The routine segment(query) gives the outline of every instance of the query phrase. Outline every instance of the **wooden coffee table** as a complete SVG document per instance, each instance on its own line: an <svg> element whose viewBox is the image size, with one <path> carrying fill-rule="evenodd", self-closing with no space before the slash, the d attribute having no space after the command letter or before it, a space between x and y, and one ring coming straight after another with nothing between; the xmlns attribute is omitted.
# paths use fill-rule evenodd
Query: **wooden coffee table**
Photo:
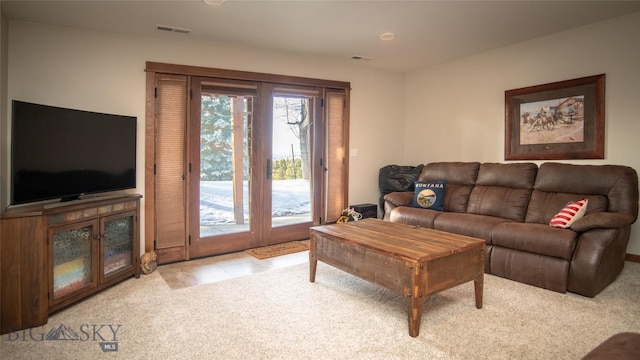
<svg viewBox="0 0 640 360"><path fill-rule="evenodd" d="M475 302L478 309L482 308L485 253L485 240L435 230L374 219L365 219L360 221L312 227L310 231L310 281L315 282L317 262L319 260L368 281L385 287L405 297L408 315L409 333L412 337L418 336L424 302L428 295L474 280Z"/></svg>

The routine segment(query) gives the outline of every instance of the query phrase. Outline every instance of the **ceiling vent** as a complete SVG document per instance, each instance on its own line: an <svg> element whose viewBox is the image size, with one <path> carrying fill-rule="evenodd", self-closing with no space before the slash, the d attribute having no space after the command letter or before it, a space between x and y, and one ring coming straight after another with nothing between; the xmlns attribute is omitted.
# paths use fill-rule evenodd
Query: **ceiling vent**
<svg viewBox="0 0 640 360"><path fill-rule="evenodd" d="M163 25L156 25L156 29L160 31L174 32L176 33L187 34L191 32L191 30L189 29L175 27Z"/></svg>

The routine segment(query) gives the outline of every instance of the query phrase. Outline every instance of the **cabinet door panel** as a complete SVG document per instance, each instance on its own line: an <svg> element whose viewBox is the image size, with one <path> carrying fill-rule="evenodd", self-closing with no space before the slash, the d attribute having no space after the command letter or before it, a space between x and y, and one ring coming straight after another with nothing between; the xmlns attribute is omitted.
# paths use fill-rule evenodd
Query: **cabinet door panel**
<svg viewBox="0 0 640 360"><path fill-rule="evenodd" d="M49 240L52 266L51 270L51 286L50 291L52 304L58 303L66 297L97 285L97 278L94 268L97 257L97 221L93 220L55 228L50 230Z"/></svg>
<svg viewBox="0 0 640 360"><path fill-rule="evenodd" d="M120 273L121 271L130 270L135 263L134 258L135 255L133 250L135 238L134 234L136 230L135 221L135 211L122 214L103 219L102 227L103 253L102 257L103 263L101 274L102 274L102 282L110 276Z"/></svg>

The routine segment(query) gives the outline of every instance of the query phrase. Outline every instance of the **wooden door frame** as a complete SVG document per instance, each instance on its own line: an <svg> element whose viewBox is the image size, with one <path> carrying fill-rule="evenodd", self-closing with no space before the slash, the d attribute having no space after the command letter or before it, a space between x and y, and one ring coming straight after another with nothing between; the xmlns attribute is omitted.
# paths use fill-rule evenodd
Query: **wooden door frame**
<svg viewBox="0 0 640 360"><path fill-rule="evenodd" d="M157 74L168 74L204 77L234 80L243 80L268 83L314 87L344 91L347 99L349 99L350 83L341 81L327 80L293 76L211 68L194 66L152 62L146 62L145 70L146 74L145 129L145 240L144 248L146 252L154 250L155 233L154 232L155 220L153 215L155 211L155 199L153 195L154 181L153 175L155 159L155 143L154 139L155 129L155 79ZM185 260L189 260L189 244L187 240L185 248ZM347 202L347 194L345 189L344 201ZM259 166L266 166L266 164L255 164ZM190 225L187 219L187 228ZM346 125L348 130L348 117ZM189 193L186 198L189 199ZM344 140L348 141L348 137Z"/></svg>
<svg viewBox="0 0 640 360"><path fill-rule="evenodd" d="M193 235L200 231L199 216L199 206L190 206L187 210L189 214L189 236L191 240L189 246L189 257L195 258L231 252L249 248L256 247L255 239L260 238L260 227L253 224L253 220L249 232L230 233L225 235L225 241L214 243L207 241L201 241L200 236ZM188 155L192 170L188 172L188 204L200 204L200 194L195 189L199 186L200 178L197 168L200 164L200 145L196 142L200 137L200 127L194 123L200 120L200 110L201 102L193 100L202 94L202 84L208 82L219 82L218 86L222 90L227 84L231 87L241 82L217 78L193 76L191 83L191 98L190 111L193 124L189 125L189 138L191 142L188 146ZM262 85L257 82L242 80L242 84L255 90L253 105L254 110L260 108L259 104ZM262 186L256 173L251 171L251 186ZM261 150L252 146L250 150L250 158L256 160ZM254 137L261 130L252 123L251 128ZM238 89L238 95L248 96L254 91L244 92ZM251 211L250 219L257 219L257 212ZM252 168L260 166L252 163Z"/></svg>
<svg viewBox="0 0 640 360"><path fill-rule="evenodd" d="M311 148L310 153L310 158L311 182L314 186L310 191L312 203L311 213L316 216L312 217L309 221L277 227L274 227L269 216L269 222L264 224L263 229L263 238L266 242L262 245L271 245L292 240L285 240L279 241L275 239L288 237L289 238L304 239L309 237L309 226L320 225L320 218L319 214L322 214L322 207L317 205L322 201L315 201L315 199L322 200L322 194L320 190L323 184L321 175L323 171L318 167L313 167L318 163L317 159L323 156L320 150L321 143L316 142L316 138L323 123L320 120L322 116L322 109L323 89L315 86L307 86L295 85L283 86L279 84L270 86L268 91L264 91L264 101L269 100L270 106L265 106L266 118L269 119L270 127L264 130L268 134L273 134L273 98L276 96L296 96L311 97L315 99L311 101L312 105L309 111L313 113L313 118L314 126L310 135ZM268 136L269 140L265 142L263 152L273 152L272 136ZM270 185L269 191L265 191L264 198L265 203L272 204L272 199L273 189ZM273 180L269 180L272 185Z"/></svg>

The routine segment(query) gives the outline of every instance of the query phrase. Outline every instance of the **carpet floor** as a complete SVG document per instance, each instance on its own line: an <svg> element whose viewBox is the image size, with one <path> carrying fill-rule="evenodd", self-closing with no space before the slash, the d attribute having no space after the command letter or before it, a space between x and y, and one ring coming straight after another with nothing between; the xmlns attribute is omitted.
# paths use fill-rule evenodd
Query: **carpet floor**
<svg viewBox="0 0 640 360"><path fill-rule="evenodd" d="M43 327L3 335L0 344L0 358L5 359L86 359L109 358L138 359L497 359L578 359L613 334L624 331L640 332L640 264L628 262L618 280L593 299L573 294L561 294L489 275L485 276L484 307L476 310L472 282L429 297L426 302L419 335L416 339L409 336L404 302L402 298L381 287L371 284L319 262L315 283L310 283L307 263L220 282L172 290L158 272L136 279L130 279L56 314Z"/></svg>

